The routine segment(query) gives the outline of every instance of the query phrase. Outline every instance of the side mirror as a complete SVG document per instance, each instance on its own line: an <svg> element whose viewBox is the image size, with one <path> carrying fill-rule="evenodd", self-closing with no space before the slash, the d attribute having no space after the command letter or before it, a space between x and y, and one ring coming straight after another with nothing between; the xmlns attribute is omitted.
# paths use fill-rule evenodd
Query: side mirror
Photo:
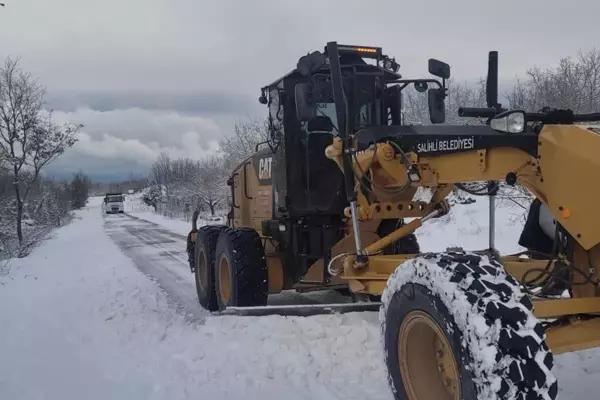
<svg viewBox="0 0 600 400"><path fill-rule="evenodd" d="M429 73L440 78L445 79L449 79L451 75L450 72L450 67L447 63L434 59L429 59L428 63L428 67Z"/></svg>
<svg viewBox="0 0 600 400"><path fill-rule="evenodd" d="M333 130L333 124L330 118L326 116L317 116L310 120L307 125L307 129L309 133L318 132L324 132L331 133Z"/></svg>
<svg viewBox="0 0 600 400"><path fill-rule="evenodd" d="M308 84L304 83L298 83L295 87L295 93L296 113L298 120L303 121L309 121L317 116L316 110L316 106L310 101L310 90Z"/></svg>
<svg viewBox="0 0 600 400"><path fill-rule="evenodd" d="M389 110L389 114L391 118L391 125L401 125L402 123L401 118L402 114L403 102L403 95L401 91L401 87L399 85L395 85L387 88L385 94L386 97L385 102Z"/></svg>
<svg viewBox="0 0 600 400"><path fill-rule="evenodd" d="M440 124L445 122L445 106L446 88L438 88L436 89L428 89L428 103L431 123L436 124Z"/></svg>

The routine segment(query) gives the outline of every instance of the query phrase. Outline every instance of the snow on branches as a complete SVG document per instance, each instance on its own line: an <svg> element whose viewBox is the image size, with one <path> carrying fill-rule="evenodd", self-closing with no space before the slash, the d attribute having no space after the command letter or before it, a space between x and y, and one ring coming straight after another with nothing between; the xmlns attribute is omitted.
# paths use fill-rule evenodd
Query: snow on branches
<svg viewBox="0 0 600 400"><path fill-rule="evenodd" d="M220 141L218 153L204 157L198 160L187 158L173 159L164 153L159 156L151 168L150 179L150 186L146 191L143 197L144 202L163 215L170 217L182 216L188 220L194 210L207 211L214 218L219 209L226 208L226 202L230 192L226 182L231 170L243 160L254 152L257 145L267 139L267 125L262 119L250 119L246 121L237 123L234 128L234 134Z"/></svg>
<svg viewBox="0 0 600 400"><path fill-rule="evenodd" d="M76 134L81 126L67 123L62 125L52 122L52 112L44 109L45 88L28 73L23 71L18 65L18 61L8 58L0 68L0 173L10 180L8 187L4 187L2 195L8 196L8 203L14 205L14 227L19 245L22 249L29 241L24 236L23 222L26 218L26 208L32 191L38 182L41 171L77 141Z"/></svg>

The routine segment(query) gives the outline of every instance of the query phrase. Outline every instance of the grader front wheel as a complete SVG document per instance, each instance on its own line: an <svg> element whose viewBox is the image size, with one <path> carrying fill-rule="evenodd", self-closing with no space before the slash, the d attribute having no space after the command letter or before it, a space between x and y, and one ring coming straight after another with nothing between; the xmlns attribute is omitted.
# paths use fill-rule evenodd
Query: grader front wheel
<svg viewBox="0 0 600 400"><path fill-rule="evenodd" d="M499 263L489 257L471 253L457 252L438 254L425 254L402 264L388 280L388 285L382 296L383 305L380 311L384 348L389 380L396 399L413 400L539 399L554 400L557 396L557 382L551 371L553 367L553 357L545 343L545 331L533 314L531 301L521 293L518 283L506 273Z"/></svg>
<svg viewBox="0 0 600 400"><path fill-rule="evenodd" d="M432 316L423 311L411 311L404 319L399 329L398 342L398 361L401 376L410 378L405 380L404 387L409 398L414 399L427 398L443 400L460 400L462 387L458 365L452 346L442 329Z"/></svg>

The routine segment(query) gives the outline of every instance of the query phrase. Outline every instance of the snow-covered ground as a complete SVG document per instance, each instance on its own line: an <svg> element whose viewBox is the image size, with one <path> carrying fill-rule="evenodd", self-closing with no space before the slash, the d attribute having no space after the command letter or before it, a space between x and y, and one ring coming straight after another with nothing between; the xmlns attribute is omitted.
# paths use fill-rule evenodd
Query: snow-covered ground
<svg viewBox="0 0 600 400"><path fill-rule="evenodd" d="M163 235L162 241L169 243L168 234L162 231L152 236L137 232L140 241L120 241L128 227L140 227L132 217L111 225L113 216L104 217L99 208L101 199L94 198L86 209L79 211L71 224L56 231L55 238L44 243L27 258L12 261L12 275L0 284L0 399L18 400L41 399L73 400L86 399L273 399L392 399L386 381L379 341L379 329L376 313L300 318L275 316L254 318L199 316L182 313L177 299L162 290L164 277L149 280L152 270L141 272L140 261L184 258L176 264L164 264L166 268L185 267L184 245L173 239L173 247L153 240ZM485 201L455 210L453 228L440 219L427 226L420 235L423 250L434 250L457 244L470 248L486 247L487 210ZM562 399L593 398L600 375L600 351L592 350L556 357ZM499 213L498 242L503 251L515 251L507 244L509 239L516 243L520 229L502 221ZM143 253L156 246L156 252L143 259L131 258L138 246ZM191 274L182 272L172 279L193 280ZM467 219L462 214L472 213L472 223ZM463 211L475 206L478 211ZM459 226L457 235L450 233Z"/></svg>
<svg viewBox="0 0 600 400"><path fill-rule="evenodd" d="M448 247L462 247L468 250L481 250L489 247L489 203L486 197L478 197L473 204L455 204L448 215L438 218L431 219L425 222L421 229L416 232L422 251L443 251ZM520 218L526 210L521 209L516 206L510 207L497 201L496 207L495 246L502 254L514 253L524 250L517 244L524 222Z"/></svg>
<svg viewBox="0 0 600 400"><path fill-rule="evenodd" d="M125 199L124 206L125 212L131 215L156 224L175 233L185 236L188 234L191 228L191 221L185 221L181 219L174 219L168 218L160 214L154 212L152 208L144 204L141 199L141 193L135 193L137 194L127 195ZM215 224L224 223L226 219L222 216L217 216L215 220L208 215L201 215L198 221L199 226L210 224ZM224 214L221 210L219 214Z"/></svg>
<svg viewBox="0 0 600 400"><path fill-rule="evenodd" d="M283 395L288 399L390 399L380 355L376 315L323 316L303 319L272 316L263 318L211 317L191 322L180 314L157 284L141 273L106 234L98 199L92 199L90 206L77 214L77 220L58 231L55 238L46 242L25 259L13 261L11 276L0 289L0 399L15 400L44 399L76 400L109 399L279 399Z"/></svg>

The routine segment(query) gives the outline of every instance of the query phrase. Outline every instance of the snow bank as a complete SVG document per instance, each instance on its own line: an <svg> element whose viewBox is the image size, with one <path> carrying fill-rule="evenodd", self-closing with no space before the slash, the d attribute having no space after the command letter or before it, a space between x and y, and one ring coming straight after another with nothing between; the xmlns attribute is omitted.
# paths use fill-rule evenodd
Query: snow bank
<svg viewBox="0 0 600 400"><path fill-rule="evenodd" d="M305 319L278 317L255 318L213 317L191 323L177 313L167 297L155 284L135 268L104 233L101 213L96 206L80 211L72 224L57 231L56 237L44 243L27 258L13 261L13 276L0 290L0 399L169 399L208 398L229 399L324 399L391 399L378 342L378 325L366 319L374 315L323 316Z"/></svg>
<svg viewBox="0 0 600 400"><path fill-rule="evenodd" d="M489 203L487 197L477 197L475 202L471 204L456 204L452 206L448 215L428 220L416 233L422 252L437 252L444 251L448 247L461 247L467 250L481 250L489 247ZM503 254L515 253L524 250L517 243L525 221L519 217L526 211L512 205L497 202L496 209L496 226L495 230L496 248Z"/></svg>
<svg viewBox="0 0 600 400"><path fill-rule="evenodd" d="M126 196L124 207L125 207L125 212L136 217L158 225L165 229L183 236L187 236L191 228L191 221L186 221L174 218L170 218L154 212L152 208L144 204L141 198L141 193ZM221 217L211 218L210 215L201 215L198 221L198 226L214 224L225 224L225 219Z"/></svg>

